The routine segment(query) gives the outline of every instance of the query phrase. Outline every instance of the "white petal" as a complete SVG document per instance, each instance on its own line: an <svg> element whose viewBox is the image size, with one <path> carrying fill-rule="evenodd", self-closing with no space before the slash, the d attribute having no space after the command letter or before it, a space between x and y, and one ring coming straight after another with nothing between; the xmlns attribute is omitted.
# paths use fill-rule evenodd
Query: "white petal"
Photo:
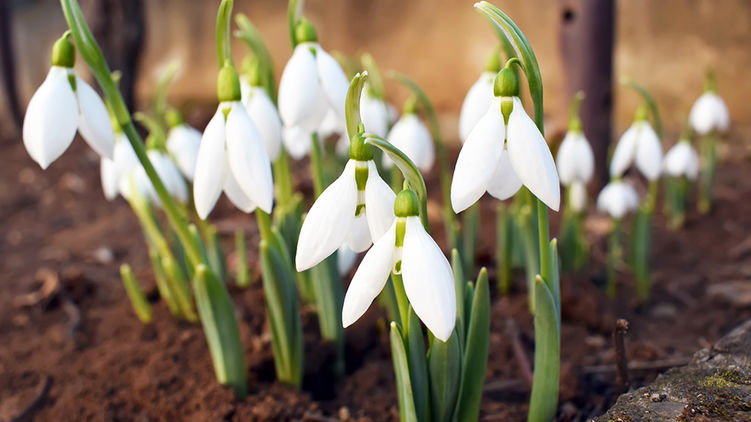
<svg viewBox="0 0 751 422"><path fill-rule="evenodd" d="M594 159L592 150L588 142L581 132L569 132L567 133L558 150L556 158L556 164L561 182L565 187L575 181L585 183L591 179L594 169Z"/></svg>
<svg viewBox="0 0 751 422"><path fill-rule="evenodd" d="M220 107L208 124L203 134L197 157L193 189L194 201L199 218L206 219L213 208L223 189L227 171L227 160L225 152L225 117Z"/></svg>
<svg viewBox="0 0 751 422"><path fill-rule="evenodd" d="M366 215L371 237L374 241L380 238L392 224L395 218L394 209L394 203L396 195L380 176L374 161L370 160L368 163L368 177L365 188L365 193Z"/></svg>
<svg viewBox="0 0 751 422"><path fill-rule="evenodd" d="M724 101L718 96L711 92L704 92L692 106L689 117L689 121L696 132L702 135L706 134L713 130L723 131L727 129L729 125L729 115L727 107Z"/></svg>
<svg viewBox="0 0 751 422"><path fill-rule="evenodd" d="M462 105L459 120L459 132L461 141L465 142L476 125L485 114L493 101L494 97L493 90L493 83L495 74L491 72L483 72L479 78L469 89Z"/></svg>
<svg viewBox="0 0 751 422"><path fill-rule="evenodd" d="M178 166L187 179L192 181L194 177L197 156L201 140L201 133L197 130L185 124L181 124L170 129L166 143L167 149L176 161Z"/></svg>
<svg viewBox="0 0 751 422"><path fill-rule="evenodd" d="M361 95L360 104L360 113L362 122L367 133L371 133L383 138L387 137L388 131L389 119L387 106L383 101L371 95L368 89L364 89Z"/></svg>
<svg viewBox="0 0 751 422"><path fill-rule="evenodd" d="M635 209L638 205L638 196L632 186L623 182L615 181L608 184L600 193L597 200L597 208L601 211L607 212L612 218L621 219L626 213Z"/></svg>
<svg viewBox="0 0 751 422"><path fill-rule="evenodd" d="M159 162L157 171L171 196L183 203L188 202L188 195L186 183L176 164L170 156L161 151L156 151L157 154L149 154L150 158L154 155L153 162Z"/></svg>
<svg viewBox="0 0 751 422"><path fill-rule="evenodd" d="M450 336L455 326L456 314L456 303L453 274L450 266L446 258L436 243L425 231L419 217L407 217L401 265L404 286L406 294L417 315L436 337L445 342Z"/></svg>
<svg viewBox="0 0 751 422"><path fill-rule="evenodd" d="M660 175L663 155L661 142L649 123L643 121L639 132L636 149L636 166L644 175L649 180L656 180Z"/></svg>
<svg viewBox="0 0 751 422"><path fill-rule="evenodd" d="M688 168L689 162L691 159L691 147L686 142L680 141L669 150L665 156L664 163L664 167L665 171L668 175L676 177L685 175Z"/></svg>
<svg viewBox="0 0 751 422"><path fill-rule="evenodd" d="M285 126L291 127L300 125L310 114L315 112L315 106L318 99L322 94L319 89L316 60L311 50L311 44L303 43L296 47L289 61L285 67L280 80L278 100L280 116Z"/></svg>
<svg viewBox="0 0 751 422"><path fill-rule="evenodd" d="M118 195L118 187L117 170L113 160L103 157L100 162L100 173L102 186L105 197L108 200L113 200Z"/></svg>
<svg viewBox="0 0 751 422"><path fill-rule="evenodd" d="M343 277L349 273L357 260L358 254L346 245L342 245L337 251L337 267L339 275Z"/></svg>
<svg viewBox="0 0 751 422"><path fill-rule="evenodd" d="M244 102L247 110L253 122L258 130L266 148L267 154L270 160L274 161L278 158L281 148L282 124L276 108L264 89L259 87L252 87L249 96L248 101Z"/></svg>
<svg viewBox="0 0 751 422"><path fill-rule="evenodd" d="M455 167L451 188L451 201L453 210L458 213L464 210L479 200L486 191L499 163L505 137L505 131L503 119L500 109L500 101L493 101L491 106L486 108L486 112L469 135L461 149Z"/></svg>
<svg viewBox="0 0 751 422"><path fill-rule="evenodd" d="M429 171L433 164L435 152L430 132L415 114L406 114L401 117L391 130L388 140L403 152L415 163L420 170L425 171ZM387 163L387 158L384 154L385 159L383 163Z"/></svg>
<svg viewBox="0 0 751 422"><path fill-rule="evenodd" d="M578 159L578 165L576 168L576 179L581 182L586 183L592 179L594 172L594 155L591 147L585 136L581 133L576 144L576 152Z"/></svg>
<svg viewBox="0 0 751 422"><path fill-rule="evenodd" d="M366 254L356 272L348 288L344 299L342 311L342 322L344 327L349 326L360 318L383 288L391 271L395 244L395 231L396 223L395 221L382 237L376 241L374 245Z"/></svg>
<svg viewBox="0 0 751 422"><path fill-rule="evenodd" d="M227 172L227 176L223 188L225 194L235 207L246 213L252 212L257 207L245 194L240 186L235 179L231 172Z"/></svg>
<svg viewBox="0 0 751 422"><path fill-rule="evenodd" d="M114 147L114 133L111 120L105 104L93 88L83 81L80 77L76 77L78 103L80 108L79 131L86 142L101 156L112 158Z"/></svg>
<svg viewBox="0 0 751 422"><path fill-rule="evenodd" d="M322 48L318 46L316 52L316 59L318 70L318 76L321 86L330 106L335 110L339 118L344 122L345 116L345 105L346 95L349 85L347 78L338 62Z"/></svg>
<svg viewBox="0 0 751 422"><path fill-rule="evenodd" d="M298 271L303 271L314 266L330 255L344 243L354 219L357 201L357 191L355 179L355 161L349 161L339 178L326 188L314 203L303 222L298 242L296 256L296 267Z"/></svg>
<svg viewBox="0 0 751 422"><path fill-rule="evenodd" d="M573 211L578 212L582 211L586 208L587 200L587 191L585 185L581 182L576 181L571 184L569 188L569 193L568 198L570 207Z"/></svg>
<svg viewBox="0 0 751 422"><path fill-rule="evenodd" d="M325 139L333 135L338 133L342 133L346 131L345 122L338 115L336 111L332 108L328 108L328 111L326 113L317 130L318 135L321 139Z"/></svg>
<svg viewBox="0 0 751 422"><path fill-rule="evenodd" d="M129 198L130 185L129 176L143 168L135 153L129 141L123 133L117 133L114 150L114 162L119 192L126 198Z"/></svg>
<svg viewBox="0 0 751 422"><path fill-rule="evenodd" d="M60 67L53 66L44 81L33 95L28 105L23 125L23 139L27 152L44 170L67 149L73 140L77 127L78 106L76 96L69 83L67 69Z"/></svg>
<svg viewBox="0 0 751 422"><path fill-rule="evenodd" d="M611 177L620 177L629 168L635 157L637 144L637 140L639 135L639 126L636 122L624 132L615 148L610 164L610 173Z"/></svg>
<svg viewBox="0 0 751 422"><path fill-rule="evenodd" d="M312 133L304 130L298 127L286 128L283 129L283 140L285 148L292 158L297 160L302 158L309 153L311 146L311 141Z"/></svg>
<svg viewBox="0 0 751 422"><path fill-rule="evenodd" d="M504 200L509 198L515 194L521 187L522 183L515 173L510 161L508 150L503 149L496 168L489 182L487 190L490 195L500 200Z"/></svg>
<svg viewBox="0 0 751 422"><path fill-rule="evenodd" d="M517 177L532 193L554 211L558 211L560 203L560 189L558 176L552 155L542 135L534 123L525 112L519 98L514 96L514 106L509 118L507 133L507 145L512 166Z"/></svg>
<svg viewBox="0 0 751 422"><path fill-rule="evenodd" d="M240 102L234 102L227 117L226 130L226 147L229 166L236 180L247 197L267 213L271 213L273 202L273 183L271 165L262 140L255 126Z"/></svg>
<svg viewBox="0 0 751 422"><path fill-rule="evenodd" d="M698 176L700 166L699 157L696 151L693 147L689 147L690 155L688 167L686 173L687 177L691 180L696 180Z"/></svg>
<svg viewBox="0 0 751 422"><path fill-rule="evenodd" d="M350 226L346 241L346 245L356 252L358 253L363 252L372 244L372 240L369 229L367 219L365 215L361 215L355 218Z"/></svg>

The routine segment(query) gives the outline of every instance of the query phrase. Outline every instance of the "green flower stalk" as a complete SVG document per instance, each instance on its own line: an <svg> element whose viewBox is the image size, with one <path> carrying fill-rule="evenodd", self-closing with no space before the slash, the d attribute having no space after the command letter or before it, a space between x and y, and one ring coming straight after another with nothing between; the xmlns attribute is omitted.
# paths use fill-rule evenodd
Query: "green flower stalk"
<svg viewBox="0 0 751 422"><path fill-rule="evenodd" d="M665 207L669 220L670 227L676 229L682 226L684 222L690 184L697 179L699 172L699 157L690 142L690 133L686 130L684 130L679 141L670 149L666 155L664 164L665 178Z"/></svg>
<svg viewBox="0 0 751 422"><path fill-rule="evenodd" d="M150 323L152 319L152 311L151 307L135 277L130 266L124 263L120 268L121 278L127 294L131 302L134 311L139 319L146 324Z"/></svg>
<svg viewBox="0 0 751 422"><path fill-rule="evenodd" d="M597 207L601 212L605 212L611 217L612 225L608 240L607 281L606 291L611 298L615 297L617 285L617 269L623 264L623 244L622 221L626 214L635 210L639 207L639 199L637 194L633 187L617 178L615 178L607 185L603 189L600 193L597 200Z"/></svg>

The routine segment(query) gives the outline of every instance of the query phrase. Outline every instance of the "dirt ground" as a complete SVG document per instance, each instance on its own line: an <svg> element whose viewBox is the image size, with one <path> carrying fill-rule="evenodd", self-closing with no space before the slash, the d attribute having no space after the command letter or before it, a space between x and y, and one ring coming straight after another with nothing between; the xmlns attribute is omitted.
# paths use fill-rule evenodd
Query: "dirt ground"
<svg viewBox="0 0 751 422"><path fill-rule="evenodd" d="M98 159L79 138L61 159L44 172L29 159L19 139L0 143L3 159L0 175L0 421L33 420L83 421L88 420L244 420L372 421L399 420L384 314L374 305L363 319L347 330L347 371L343 379L332 376L333 349L319 342L316 317L311 309L304 309L306 364L303 391L294 391L276 383L256 254L257 236L254 219L233 210L225 203L211 215L229 245L235 228L247 227L249 255L255 281L246 291L231 286L248 362L249 397L241 401L216 383L207 347L199 325L176 321L154 292L147 252L136 220L124 200L106 202L100 188ZM743 154L732 154L719 168L714 212L704 217L690 212L684 231L668 231L661 216L657 218L653 245L654 291L649 303L638 305L630 275L623 275L616 300L609 300L598 287L603 284L604 238L595 235L590 269L578 276L562 276L562 367L559 421L581 421L604 412L618 396L611 335L616 318L626 318L630 323L626 344L633 387L643 385L665 369L685 363L696 350L714 341L751 316L751 304L742 304L732 282L751 278L747 257L751 254L751 214L749 164ZM523 273L518 272L511 296L502 298L493 290L491 346L481 421L525 420L529 389L523 374L524 360L532 360L533 342L532 320L527 310ZM145 326L135 318L120 281L118 268L123 261L131 264L154 304L154 322ZM493 281L494 201L483 200L482 222L488 225L478 249L478 264L488 266ZM434 199L438 197L436 173L427 180ZM602 226L602 218L592 218L588 227Z"/></svg>

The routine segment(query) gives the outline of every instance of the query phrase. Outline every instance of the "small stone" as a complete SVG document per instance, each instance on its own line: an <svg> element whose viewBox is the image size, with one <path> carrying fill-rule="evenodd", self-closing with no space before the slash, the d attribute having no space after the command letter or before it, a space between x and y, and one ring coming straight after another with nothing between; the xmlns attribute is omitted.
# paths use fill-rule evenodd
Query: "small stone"
<svg viewBox="0 0 751 422"><path fill-rule="evenodd" d="M652 309L651 313L654 318L661 319L674 319L678 313L678 309L673 305L669 303L659 303Z"/></svg>
<svg viewBox="0 0 751 422"><path fill-rule="evenodd" d="M751 282L748 280L734 280L710 285L707 290L708 295L711 299L720 303L726 304L737 307L744 307L751 306Z"/></svg>
<svg viewBox="0 0 751 422"><path fill-rule="evenodd" d="M113 262L114 258L114 251L110 248L104 247L100 247L95 250L93 254L94 258L98 263L103 264L109 264Z"/></svg>
<svg viewBox="0 0 751 422"><path fill-rule="evenodd" d="M652 393L649 397L652 402L660 402L666 398L666 394L662 393Z"/></svg>

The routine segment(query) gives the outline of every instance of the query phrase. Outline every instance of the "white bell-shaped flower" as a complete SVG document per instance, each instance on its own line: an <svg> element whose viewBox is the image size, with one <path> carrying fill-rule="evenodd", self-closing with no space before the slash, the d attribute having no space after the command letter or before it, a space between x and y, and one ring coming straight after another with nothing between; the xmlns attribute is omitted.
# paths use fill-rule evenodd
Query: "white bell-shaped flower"
<svg viewBox="0 0 751 422"><path fill-rule="evenodd" d="M106 199L113 200L120 193L125 199L130 198L130 192L131 186L129 180L130 176L142 167L130 143L125 135L121 132L116 132L115 137L113 160L102 156L100 170L101 182ZM145 192L145 187L140 191Z"/></svg>
<svg viewBox="0 0 751 422"><path fill-rule="evenodd" d="M258 70L252 73L251 78L241 78L242 102L259 132L266 148L267 154L271 161L275 161L278 157L281 151L282 141L282 124L276 107L268 95L265 89L261 86L257 74Z"/></svg>
<svg viewBox="0 0 751 422"><path fill-rule="evenodd" d="M394 207L397 219L365 255L350 284L344 299L342 315L343 326L347 327L360 318L383 288L391 273L401 274L406 295L416 314L435 336L442 341L447 341L454 329L456 317L456 302L452 270L445 256L433 239L425 230L418 214L417 197L410 191L402 191L397 197Z"/></svg>
<svg viewBox="0 0 751 422"><path fill-rule="evenodd" d="M594 157L592 149L583 132L572 130L567 133L562 142L558 150L556 158L556 164L561 183L565 186L568 186L575 182L577 182L585 184L591 180L594 172Z"/></svg>
<svg viewBox="0 0 751 422"><path fill-rule="evenodd" d="M695 180L698 176L699 168L699 158L697 153L691 145L689 139L682 139L669 150L664 159L664 169L667 174L674 177L684 176L691 180Z"/></svg>
<svg viewBox="0 0 751 422"><path fill-rule="evenodd" d="M691 125L697 133L703 135L713 131L722 132L728 130L730 121L729 112L726 104L722 98L712 91L706 91L697 99L690 110L689 121Z"/></svg>
<svg viewBox="0 0 751 422"><path fill-rule="evenodd" d="M486 192L501 200L511 197L523 185L550 208L557 211L560 204L560 191L558 175L552 155L540 131L524 110L519 97L498 96L494 98L489 108L469 135L460 152L455 169L451 189L451 200L454 211L458 213L471 206ZM499 73L498 79L514 74L506 68ZM509 110L508 125L504 124L503 109ZM518 88L509 90L518 94Z"/></svg>
<svg viewBox="0 0 751 422"><path fill-rule="evenodd" d="M282 74L279 87L279 113L285 128L284 144L293 158L300 158L310 150L310 136L319 129L329 109L333 110L341 122L345 121L345 106L346 94L349 84L341 66L318 43L315 31L308 21L301 19L296 29L298 43ZM296 129L288 136L286 129Z"/></svg>
<svg viewBox="0 0 751 422"><path fill-rule="evenodd" d="M303 222L298 241L295 262L298 271L303 271L318 264L343 245L349 246L353 251L358 253L365 250L387 230L394 218L393 203L395 194L379 175L373 158L371 146L365 144L363 137L359 135L353 139L350 149L350 159L339 177L323 191L311 208Z"/></svg>
<svg viewBox="0 0 751 422"><path fill-rule="evenodd" d="M416 105L414 100L410 99L404 107L404 113L391 129L387 139L390 143L399 149L412 160L421 171L426 172L432 168L435 160L435 148L431 134L429 130L417 115L415 109ZM383 155L383 163L386 168L390 168L394 164L387 155Z"/></svg>
<svg viewBox="0 0 751 422"><path fill-rule="evenodd" d="M465 142L472 130L482 117L487 111L494 98L493 91L493 82L498 70L494 71L486 71L482 73L476 82L472 85L467 93L462 106L459 119L459 132L461 141Z"/></svg>
<svg viewBox="0 0 751 422"><path fill-rule="evenodd" d="M618 179L614 179L607 185L603 189L600 193L597 200L597 207L601 212L605 212L615 219L621 219L629 212L636 210L639 205L639 198L634 188L630 185Z"/></svg>
<svg viewBox="0 0 751 422"><path fill-rule="evenodd" d="M573 211L578 212L584 211L587 205L587 191L586 187L584 183L578 181L574 181L569 185L568 192L568 199L570 206Z"/></svg>
<svg viewBox="0 0 751 422"><path fill-rule="evenodd" d="M191 182L194 178L197 158L202 136L201 132L185 123L177 115L171 119L176 119L173 123L169 116L177 113L173 111L168 114L168 120L171 126L167 135L166 146L168 152L174 159L178 167L184 176Z"/></svg>
<svg viewBox="0 0 751 422"><path fill-rule="evenodd" d="M188 202L188 191L187 185L183 177L174 160L164 151L154 148L150 148L147 152L148 157L170 196L175 199L183 203ZM138 166L136 177L136 186L145 188L142 192L146 198L157 206L161 206L161 202L148 176L142 166Z"/></svg>
<svg viewBox="0 0 751 422"><path fill-rule="evenodd" d="M204 131L197 158L193 188L195 205L200 218L205 219L211 211L223 190L234 205L245 212L251 212L256 206L270 214L273 203L273 183L270 162L261 136L240 100L240 84L236 73L232 67L225 65L219 73L218 88L220 103L216 112Z"/></svg>
<svg viewBox="0 0 751 422"><path fill-rule="evenodd" d="M390 122L388 107L386 103L375 94L370 86L366 82L366 86L362 91L360 99L360 116L366 132L374 134L377 136L385 139L388 135Z"/></svg>
<svg viewBox="0 0 751 422"><path fill-rule="evenodd" d="M340 276L344 276L348 274L351 270L355 263L357 259L358 254L350 248L347 244L343 244L337 251L337 266L338 272Z"/></svg>
<svg viewBox="0 0 751 422"><path fill-rule="evenodd" d="M640 115L644 112L640 110L637 114L637 118L631 126L624 132L615 148L610 165L610 177L621 177L634 162L638 169L648 180L652 181L659 178L661 171L663 152L660 140L650 124Z"/></svg>
<svg viewBox="0 0 751 422"><path fill-rule="evenodd" d="M44 169L63 154L70 145L78 131L84 139L100 156L112 159L114 147L114 133L109 115L104 103L92 87L82 80L73 69L75 58L75 49L65 36L55 43L52 54L52 66L45 80L33 95L28 105L23 125L23 139L25 147L30 156Z"/></svg>

